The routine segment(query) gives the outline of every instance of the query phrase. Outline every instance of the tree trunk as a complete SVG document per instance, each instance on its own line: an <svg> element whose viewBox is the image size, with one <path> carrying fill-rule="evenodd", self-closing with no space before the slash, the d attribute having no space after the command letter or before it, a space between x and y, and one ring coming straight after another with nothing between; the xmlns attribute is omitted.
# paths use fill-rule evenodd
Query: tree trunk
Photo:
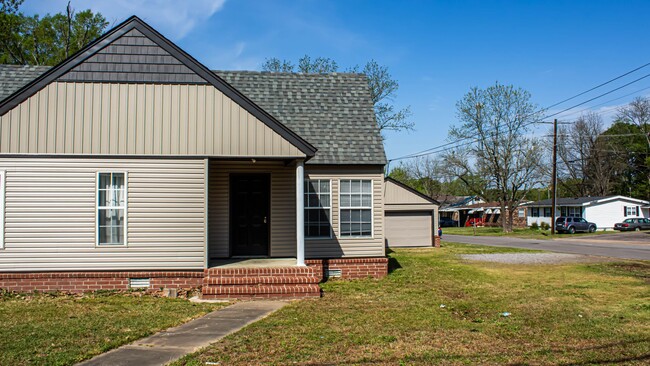
<svg viewBox="0 0 650 366"><path fill-rule="evenodd" d="M506 208L506 204L503 200L501 203L500 201L500 209L501 211L500 218L503 230L504 233L508 233L513 231L509 225L509 222L507 218Z"/></svg>

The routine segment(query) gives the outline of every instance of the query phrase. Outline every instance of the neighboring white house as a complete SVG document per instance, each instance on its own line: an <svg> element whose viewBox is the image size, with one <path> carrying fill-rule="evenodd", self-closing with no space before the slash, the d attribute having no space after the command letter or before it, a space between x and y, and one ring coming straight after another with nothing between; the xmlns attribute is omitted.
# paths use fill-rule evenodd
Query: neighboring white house
<svg viewBox="0 0 650 366"><path fill-rule="evenodd" d="M610 196L608 197L589 197L567 198L558 198L556 204L556 217L562 216L579 217L585 218L587 221L595 223L599 229L612 229L615 223L620 222L630 217L641 217L646 218L650 217L650 202L625 196ZM538 201L529 203L525 205L528 209L527 224L529 226L534 223L540 224L544 222L550 225L551 223L552 203L551 199Z"/></svg>

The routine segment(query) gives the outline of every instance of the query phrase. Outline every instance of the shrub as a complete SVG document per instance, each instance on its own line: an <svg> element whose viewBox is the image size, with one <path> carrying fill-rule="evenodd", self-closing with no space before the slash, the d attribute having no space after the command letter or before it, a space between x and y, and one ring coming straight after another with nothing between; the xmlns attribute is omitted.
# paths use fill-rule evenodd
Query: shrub
<svg viewBox="0 0 650 366"><path fill-rule="evenodd" d="M544 222L542 222L540 226L540 227L542 230L546 230L550 229L550 225L548 223Z"/></svg>
<svg viewBox="0 0 650 366"><path fill-rule="evenodd" d="M539 225L535 222L534 222L530 225L530 229L533 230L537 230L539 229Z"/></svg>

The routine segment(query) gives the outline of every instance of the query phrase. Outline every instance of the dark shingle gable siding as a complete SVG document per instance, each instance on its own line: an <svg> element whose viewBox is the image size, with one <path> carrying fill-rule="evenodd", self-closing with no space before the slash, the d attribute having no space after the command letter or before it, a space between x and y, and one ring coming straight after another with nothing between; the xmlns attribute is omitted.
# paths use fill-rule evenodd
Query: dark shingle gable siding
<svg viewBox="0 0 650 366"><path fill-rule="evenodd" d="M128 32L59 78L60 81L103 82L154 83L159 82L165 83L200 84L207 84L207 81L202 78L165 50L144 35L135 28Z"/></svg>

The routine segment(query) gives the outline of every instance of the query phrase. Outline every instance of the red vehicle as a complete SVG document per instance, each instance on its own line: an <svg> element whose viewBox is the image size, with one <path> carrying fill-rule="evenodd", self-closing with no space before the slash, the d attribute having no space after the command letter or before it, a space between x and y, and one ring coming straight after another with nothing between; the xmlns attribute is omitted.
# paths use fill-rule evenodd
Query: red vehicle
<svg viewBox="0 0 650 366"><path fill-rule="evenodd" d="M484 225L484 221L483 218L471 218L466 221L465 226L466 227L478 226L482 226Z"/></svg>

